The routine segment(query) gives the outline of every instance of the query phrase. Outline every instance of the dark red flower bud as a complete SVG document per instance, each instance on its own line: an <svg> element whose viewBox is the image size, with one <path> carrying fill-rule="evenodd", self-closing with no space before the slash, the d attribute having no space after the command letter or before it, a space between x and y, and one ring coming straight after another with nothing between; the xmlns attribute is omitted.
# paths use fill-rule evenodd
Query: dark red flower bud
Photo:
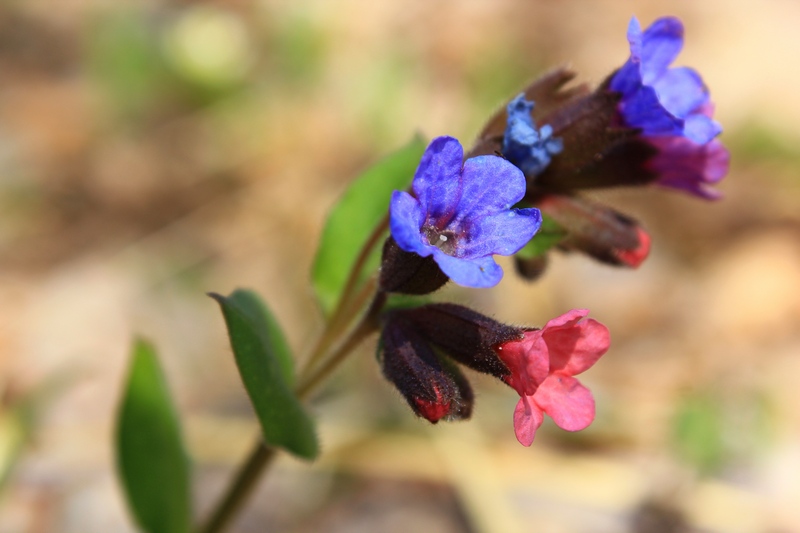
<svg viewBox="0 0 800 533"><path fill-rule="evenodd" d="M638 267L650 253L650 237L635 220L605 206L591 202L581 197L561 195L548 195L542 197L538 205L541 210L566 230L567 234L559 244L560 248L567 250L578 250L602 262L619 266Z"/></svg>
<svg viewBox="0 0 800 533"><path fill-rule="evenodd" d="M453 364L437 356L433 349L415 330L414 325L404 320L400 313L393 313L385 324L378 350L378 356L384 376L392 383L405 398L412 410L418 415L434 423L444 418L449 420L468 419L471 415L474 396L471 387L465 378Z"/></svg>
<svg viewBox="0 0 800 533"><path fill-rule="evenodd" d="M524 333L523 329L503 324L469 309L455 304L442 303L427 305L412 309L397 312L427 341L435 345L457 362L480 372L491 374L501 379L510 373L508 368L498 357L494 347L505 342L522 339Z"/></svg>
<svg viewBox="0 0 800 533"><path fill-rule="evenodd" d="M449 279L441 270L432 256L422 257L415 253L405 251L400 248L392 237L389 237L384 244L379 282L382 290L389 292L416 295L421 295L431 293L442 287Z"/></svg>

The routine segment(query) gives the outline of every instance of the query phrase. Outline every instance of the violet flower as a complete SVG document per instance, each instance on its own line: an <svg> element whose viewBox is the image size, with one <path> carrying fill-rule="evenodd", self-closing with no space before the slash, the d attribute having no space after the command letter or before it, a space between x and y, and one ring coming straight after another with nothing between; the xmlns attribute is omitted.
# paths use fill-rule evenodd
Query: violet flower
<svg viewBox="0 0 800 533"><path fill-rule="evenodd" d="M463 148L455 138L440 137L433 140L424 153L415 175L412 187L414 196L402 191L394 191L390 205L390 228L392 236L402 250L424 257L431 256L443 273L460 285L478 288L492 287L502 279L503 271L491 255L513 255L531 239L541 225L541 213L535 208L511 209L525 194L526 184L524 175L516 166L497 156L479 156L463 162Z"/></svg>
<svg viewBox="0 0 800 533"><path fill-rule="evenodd" d="M630 44L631 58L611 77L609 89L622 95L618 107L625 126L639 128L643 137L660 151L649 163L649 169L659 175L657 181L660 185L680 189L708 199L717 198L720 194L710 187L728 172L729 154L722 144L713 140L722 130L721 125L712 119L713 107L708 91L699 74L689 67L669 68L683 46L683 25L676 17L659 18L643 32L635 16L630 23L627 36Z"/></svg>

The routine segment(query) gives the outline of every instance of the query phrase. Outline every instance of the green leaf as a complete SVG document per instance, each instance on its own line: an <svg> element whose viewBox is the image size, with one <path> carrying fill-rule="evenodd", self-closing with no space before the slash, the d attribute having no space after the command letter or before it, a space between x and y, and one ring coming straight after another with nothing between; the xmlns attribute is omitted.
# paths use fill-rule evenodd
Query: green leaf
<svg viewBox="0 0 800 533"><path fill-rule="evenodd" d="M254 407L261 426L264 439L267 445L284 449L302 458L315 459L319 451L314 424L291 388L287 366L291 364L291 355L277 323L271 316L267 308L253 292L238 290L226 297L211 292L210 296L218 302L222 310L236 362L246 390Z"/></svg>
<svg viewBox="0 0 800 533"><path fill-rule="evenodd" d="M227 298L232 302L244 313L254 326L256 333L260 336L263 346L270 346L281 370L285 382L290 385L294 383L294 358L279 324L259 296L253 291L238 289Z"/></svg>
<svg viewBox="0 0 800 533"><path fill-rule="evenodd" d="M516 253L523 259L528 259L540 256L559 243L566 234L565 230L549 216L543 214L541 227L528 244Z"/></svg>
<svg viewBox="0 0 800 533"><path fill-rule="evenodd" d="M148 533L181 533L190 531L191 504L190 499L190 464L184 448L177 414L172 404L164 375L159 365L156 353L152 345L141 339L134 342L133 355L126 387L119 413L116 435L117 464L131 510L140 527Z"/></svg>
<svg viewBox="0 0 800 533"><path fill-rule="evenodd" d="M406 146L391 154L363 173L352 183L329 215L312 268L312 283L323 311L328 315L339 300L349 274L361 249L381 219L387 215L391 194L395 190L406 190L410 185L425 148L424 140L417 136ZM376 246L364 270L367 274L377 268L381 246Z"/></svg>

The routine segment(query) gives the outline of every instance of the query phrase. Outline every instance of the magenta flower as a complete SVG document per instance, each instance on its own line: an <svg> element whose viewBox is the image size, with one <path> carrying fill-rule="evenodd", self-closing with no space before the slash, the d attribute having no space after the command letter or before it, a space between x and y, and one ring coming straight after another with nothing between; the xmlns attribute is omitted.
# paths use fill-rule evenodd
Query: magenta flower
<svg viewBox="0 0 800 533"><path fill-rule="evenodd" d="M540 330L526 331L522 340L507 342L497 348L497 354L512 373L504 379L521 397L514 412L514 427L517 440L525 446L530 446L546 412L559 427L568 431L576 431L588 428L595 416L595 403L591 392L574 377L588 369L608 350L610 343L609 331L605 326L593 319L582 320L588 315L588 310L578 309L551 320Z"/></svg>

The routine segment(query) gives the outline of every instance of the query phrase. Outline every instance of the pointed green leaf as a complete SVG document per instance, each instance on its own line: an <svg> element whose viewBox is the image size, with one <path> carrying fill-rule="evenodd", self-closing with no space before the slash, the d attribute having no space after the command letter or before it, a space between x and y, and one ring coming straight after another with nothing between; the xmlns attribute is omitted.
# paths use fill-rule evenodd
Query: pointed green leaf
<svg viewBox="0 0 800 533"><path fill-rule="evenodd" d="M140 527L148 533L181 533L189 531L191 510L190 493L190 464L183 445L177 414L172 404L164 375L159 365L153 345L138 339L134 345L128 379L119 413L116 434L117 465L131 511Z"/></svg>
<svg viewBox="0 0 800 533"><path fill-rule="evenodd" d="M329 215L312 268L312 283L323 311L328 315L339 300L349 274L361 249L374 229L387 214L391 195L394 190L404 190L409 187L425 148L425 142L417 135L410 143L385 158L364 172L352 183ZM377 245L365 269L365 274L374 271L379 260L381 246Z"/></svg>
<svg viewBox="0 0 800 533"><path fill-rule="evenodd" d="M528 244L516 253L518 256L524 259L528 259L540 256L559 243L566 234L565 230L549 216L543 214L541 227Z"/></svg>
<svg viewBox="0 0 800 533"><path fill-rule="evenodd" d="M261 338L263 345L270 346L279 365L285 382L290 385L294 383L294 358L280 326L277 321L261 299L254 291L238 289L228 297L248 318L255 327L256 332Z"/></svg>
<svg viewBox="0 0 800 533"><path fill-rule="evenodd" d="M238 290L227 297L216 294L210 294L220 305L226 324L235 359L243 382L260 422L265 443L270 446L282 448L302 458L311 459L316 457L319 450L313 422L294 393L287 378L286 365L291 356L277 322L271 316L267 308L255 294L248 291Z"/></svg>

